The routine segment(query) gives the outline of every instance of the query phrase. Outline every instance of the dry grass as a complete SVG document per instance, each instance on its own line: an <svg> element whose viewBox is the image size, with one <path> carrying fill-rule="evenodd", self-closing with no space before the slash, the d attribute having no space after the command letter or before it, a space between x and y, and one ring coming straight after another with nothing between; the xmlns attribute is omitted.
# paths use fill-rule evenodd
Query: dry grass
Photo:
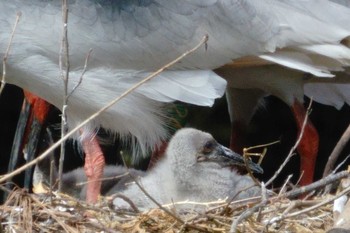
<svg viewBox="0 0 350 233"><path fill-rule="evenodd" d="M138 214L131 212L116 211L112 208L110 198L101 198L99 203L95 207L62 194L30 194L18 188L10 194L6 203L0 207L1 232L128 232L228 232L231 228L232 222L237 220L244 213L248 210L252 210L261 202L260 198L233 202L228 206L223 202L218 202L200 212L192 210L182 211L173 211L185 224L177 220L172 216L159 209L154 209ZM287 198L269 198L267 204L253 211L251 215L241 220L238 225L236 231L242 232L323 232L333 226L332 204L325 204L313 210L303 213L302 210L323 202L331 195L305 200L291 200ZM300 212L294 216L287 217L291 214ZM282 220L277 221L277 217Z"/></svg>

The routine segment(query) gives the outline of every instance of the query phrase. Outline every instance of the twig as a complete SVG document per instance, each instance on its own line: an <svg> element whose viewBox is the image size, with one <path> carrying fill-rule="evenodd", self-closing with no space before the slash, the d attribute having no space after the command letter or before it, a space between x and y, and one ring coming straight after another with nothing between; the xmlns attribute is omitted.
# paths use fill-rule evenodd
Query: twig
<svg viewBox="0 0 350 233"><path fill-rule="evenodd" d="M0 184L1 183L7 180L20 173L26 169L32 166L46 157L50 153L59 146L71 136L77 132L81 128L100 115L100 114L108 109L123 98L142 85L155 77L165 70L172 66L187 56L195 51L201 46L206 43L208 39L208 35L205 35L201 41L193 48L187 51L174 60L164 66L130 88L118 97L113 100L97 112L93 114L88 118L66 134L63 138L60 139L54 144L34 160L26 164L12 172L3 176L0 180Z"/></svg>
<svg viewBox="0 0 350 233"><path fill-rule="evenodd" d="M49 185L49 193L50 201L52 202L53 193L54 181L55 183L54 178L55 161L52 159L50 162L50 175L49 180L50 178Z"/></svg>
<svg viewBox="0 0 350 233"><path fill-rule="evenodd" d="M312 206L317 204L321 202L322 201L312 200L297 200L293 201L286 206L281 207L281 209L286 209L282 212L281 216L285 216L281 218L284 218L290 212L294 209L306 206ZM276 217L272 217L271 219L265 221L265 223L264 228L267 233L268 231L268 226L273 223L270 222L274 221Z"/></svg>
<svg viewBox="0 0 350 233"><path fill-rule="evenodd" d="M308 118L308 114L310 111L312 103L312 98L307 109L307 114L305 114L305 116L301 129L300 133L297 140L294 145L291 149L288 155L277 171L274 174L266 183L266 186L268 186L275 180L282 170L286 165L294 154L294 152L297 148L300 143L304 133L305 128Z"/></svg>
<svg viewBox="0 0 350 233"><path fill-rule="evenodd" d="M5 186L1 185L0 185L0 190L3 192L10 193L13 191Z"/></svg>
<svg viewBox="0 0 350 233"><path fill-rule="evenodd" d="M138 181L137 177L136 177L132 174L129 172L128 171L129 176L133 179L135 183L142 192L156 205L162 210L177 221L186 226L192 228L196 230L202 231L206 231L204 228L200 227L190 224L187 223L166 208L164 207L147 192L144 188ZM121 156L125 167L129 170L129 169L126 164L122 153L121 152Z"/></svg>
<svg viewBox="0 0 350 233"><path fill-rule="evenodd" d="M235 201L231 200L228 204L226 203L224 203L221 205L216 206L208 209L206 212L207 213L211 212L220 208L225 207L220 213L220 214L224 214L229 208L230 205L235 207L235 209L239 209L248 205L254 204L261 200L261 196L254 196L256 197L242 198L244 199L234 200Z"/></svg>
<svg viewBox="0 0 350 233"><path fill-rule="evenodd" d="M86 56L84 64L83 70L78 81L78 82L73 88L69 94L68 93L67 99L71 98L70 97L80 85L81 84L85 73L86 73L88 62L90 58L92 51L92 50L91 48Z"/></svg>
<svg viewBox="0 0 350 233"><path fill-rule="evenodd" d="M278 217L274 219L270 222L271 224L275 222L280 221L284 219L294 217L307 212L311 211L329 203L335 200L340 197L349 193L350 193L350 186L349 186L341 192L335 196L328 199L310 207L302 210L300 211L295 212L288 215Z"/></svg>
<svg viewBox="0 0 350 233"><path fill-rule="evenodd" d="M316 189L324 186L335 181L343 178L349 176L349 172L347 171L343 171L333 175L329 175L328 177L324 178L321 180L309 185L287 192L282 195L277 196L269 198L270 199L262 200L260 203L249 209L248 209L241 214L238 219L237 219L232 223L230 232L236 232L238 225L242 220L247 218L252 215L258 210L263 207L268 203L273 203L277 201L278 199L287 198L291 198L296 197L306 192L309 192ZM343 191L342 194L343 195L350 191L350 187L348 187L346 192ZM294 215L286 215L285 218L290 217L297 216L293 214ZM306 212L315 209L314 207L310 207ZM271 224L276 221L275 219L270 221L270 225ZM318 207L323 205L317 204L317 205ZM333 201L337 198L332 198ZM331 201L327 201L328 204ZM283 219L278 219L281 220Z"/></svg>
<svg viewBox="0 0 350 233"><path fill-rule="evenodd" d="M260 185L260 183L255 177L253 174L253 172L249 166L248 157L255 156L259 157L259 159L258 164L260 165L267 152L267 148L266 147L277 143L280 141L275 141L275 142L259 145L246 148L243 149L243 158L245 166L249 175L256 184L256 185ZM258 148L262 148L260 147L264 147L262 153L253 153L249 152L250 150Z"/></svg>
<svg viewBox="0 0 350 233"><path fill-rule="evenodd" d="M335 174L332 174L320 180L309 185L298 188L294 190L292 190L281 195L283 197L292 198L297 197L302 194L305 193L309 192L314 190L325 186L336 181L341 179L350 175L350 173L347 171L343 171Z"/></svg>
<svg viewBox="0 0 350 233"><path fill-rule="evenodd" d="M269 201L269 199L264 199L262 198L260 203L251 208L246 210L234 221L233 221L231 226L230 233L235 233L239 223L243 220L247 218L252 215L261 208L265 206ZM263 182L261 185L264 186ZM263 191L263 188L262 189Z"/></svg>
<svg viewBox="0 0 350 233"><path fill-rule="evenodd" d="M178 205L182 205L187 204L192 205L205 206L218 205L223 206L221 205L228 203L226 202L227 200L225 199L223 200L219 200L208 202L197 202L186 200L185 201L173 202L169 204L164 204L161 206L166 207L170 207Z"/></svg>
<svg viewBox="0 0 350 233"><path fill-rule="evenodd" d="M61 46L59 56L60 77L63 81L64 85L63 100L62 106L61 123L61 138L63 138L68 131L67 124L67 116L66 112L68 103L68 91L69 73L70 69L69 54L68 31L68 9L67 0L62 0L62 14L63 28ZM58 190L60 191L62 190L62 186L63 166L65 154L65 144L66 143L62 142L60 148L59 168L58 175Z"/></svg>
<svg viewBox="0 0 350 233"><path fill-rule="evenodd" d="M102 224L97 224L97 223L90 220L88 222L89 226L90 224L93 228L94 227L101 230L100 232L116 233L120 233L120 231L117 231L110 228L105 228L107 227Z"/></svg>
<svg viewBox="0 0 350 233"><path fill-rule="evenodd" d="M255 184L250 186L244 188L244 189L239 190L235 195L231 197L229 201L227 202L226 206L223 210L223 212L225 212L233 202L237 196L243 192L244 192L258 185ZM261 185L259 182L259 186Z"/></svg>
<svg viewBox="0 0 350 233"><path fill-rule="evenodd" d="M38 200L32 195L30 196L32 200L44 209L45 209L45 212L50 215L53 219L55 219L58 224L61 225L61 226L65 231L69 233L71 232L75 232L73 228L69 226L59 219L59 218L55 213L56 211L50 208L47 208L47 206L45 206Z"/></svg>
<svg viewBox="0 0 350 233"><path fill-rule="evenodd" d="M3 68L2 77L0 83L0 97L6 84L6 67L7 61L9 54L11 46L18 23L21 16L21 12L17 12L15 23L13 29L11 33L10 39L5 53L3 59L3 65L2 63Z"/></svg>
<svg viewBox="0 0 350 233"><path fill-rule="evenodd" d="M122 194L118 193L112 196L113 199L117 198L121 198L122 199L126 202L128 203L135 213L140 213L140 212L136 205L126 196ZM130 175L129 173L128 175Z"/></svg>
<svg viewBox="0 0 350 233"><path fill-rule="evenodd" d="M289 184L290 179L294 176L293 175L289 175L286 180L282 186L279 191L279 195L283 194L287 188L286 189L288 182Z"/></svg>
<svg viewBox="0 0 350 233"><path fill-rule="evenodd" d="M350 138L350 123L349 125L339 140L332 152L328 159L328 160L323 173L323 177L325 177L329 174L330 174L340 154L343 150L344 148L347 144Z"/></svg>
<svg viewBox="0 0 350 233"><path fill-rule="evenodd" d="M76 186L81 186L92 182L99 181L115 180L121 178L122 178L129 175L128 172L127 172L123 173L124 174L109 177L105 177L100 179L89 180L91 181L80 182L76 183Z"/></svg>
<svg viewBox="0 0 350 233"><path fill-rule="evenodd" d="M129 169L126 163L124 158L123 153L121 153L121 157L125 167L126 167L128 171L128 175L132 178L135 183L144 194L155 204L162 210L168 214L176 220L183 224L185 224L185 222L177 216L164 207L148 193L138 181L137 177L136 177L132 174L129 171Z"/></svg>
<svg viewBox="0 0 350 233"><path fill-rule="evenodd" d="M336 173L340 168L350 157L350 155L346 156L346 157L343 161L339 163L337 167L334 169L332 173Z"/></svg>
<svg viewBox="0 0 350 233"><path fill-rule="evenodd" d="M335 174L339 169L350 157L350 155L349 155L340 163L339 163L337 167L333 170L331 174ZM327 185L323 192L323 196L324 195L330 192L332 188L332 185L330 184L328 185Z"/></svg>
<svg viewBox="0 0 350 233"><path fill-rule="evenodd" d="M302 201L301 200L298 200L294 201L288 205L286 209L282 212L281 216L286 216L289 212L297 207L302 205ZM268 232L268 226L272 224L270 223L276 218L274 217L270 218L272 219L267 220L264 226L265 231Z"/></svg>
<svg viewBox="0 0 350 233"><path fill-rule="evenodd" d="M262 181L261 184L261 190L262 198L262 202L266 202L268 198L267 191L265 184ZM262 217L261 211L263 210L260 207L257 219L257 222L260 222Z"/></svg>

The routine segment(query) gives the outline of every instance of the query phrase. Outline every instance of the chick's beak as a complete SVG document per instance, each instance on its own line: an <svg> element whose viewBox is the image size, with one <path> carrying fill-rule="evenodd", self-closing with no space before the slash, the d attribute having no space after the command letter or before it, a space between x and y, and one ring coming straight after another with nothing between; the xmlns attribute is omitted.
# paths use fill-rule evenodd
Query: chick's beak
<svg viewBox="0 0 350 233"><path fill-rule="evenodd" d="M224 166L233 166L231 165L237 166L246 167L246 165L242 156L234 152L230 149L222 145L218 144L215 150L214 151L214 157L217 162ZM263 173L263 169L257 164L253 162L249 159L247 159L247 165L250 169L252 171L256 173L262 174Z"/></svg>

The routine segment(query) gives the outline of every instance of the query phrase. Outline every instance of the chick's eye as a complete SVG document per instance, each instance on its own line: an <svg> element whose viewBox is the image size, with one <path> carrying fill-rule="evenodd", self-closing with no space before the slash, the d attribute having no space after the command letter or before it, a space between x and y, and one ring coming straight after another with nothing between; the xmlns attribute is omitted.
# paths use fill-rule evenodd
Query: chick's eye
<svg viewBox="0 0 350 233"><path fill-rule="evenodd" d="M215 146L215 142L213 141L210 141L206 142L203 148L203 153L206 154L207 154L213 151Z"/></svg>

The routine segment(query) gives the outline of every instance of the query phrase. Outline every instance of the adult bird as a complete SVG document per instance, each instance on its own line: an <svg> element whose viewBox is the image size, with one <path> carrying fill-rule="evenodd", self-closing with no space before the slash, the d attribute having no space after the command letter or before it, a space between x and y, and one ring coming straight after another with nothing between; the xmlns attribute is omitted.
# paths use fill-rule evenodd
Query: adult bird
<svg viewBox="0 0 350 233"><path fill-rule="evenodd" d="M100 150L94 138L94 131L101 126L117 133L122 139L129 135L133 144L138 144L141 151L151 148L166 136L167 121L164 112L163 103L177 100L200 105L211 105L214 99L222 95L226 82L211 71L235 59L250 55L259 56L263 59L322 77L330 77L330 70L338 70L349 63L349 49L339 42L350 35L350 30L347 23L350 10L345 6L329 1L316 2L312 1L294 2L283 0L270 0L266 1L252 0L241 1L235 0L179 0L134 0L130 1L77 0L69 2L68 34L70 53L70 78L68 90L72 90L79 82L80 78L84 72L82 82L70 97L67 112L69 127L73 127L115 97L152 72L196 45L206 34L210 38L205 47L194 52L155 79L140 87L104 113L83 129L80 139L86 154L86 161L97 161L100 165L104 163ZM20 21L16 28L6 64L7 81L28 90L60 108L62 104L63 82L57 77L60 73L59 62L59 51L62 23L60 2L37 0L17 0L9 1L1 0L0 5L3 12L0 17L0 51L3 56L7 48L16 13L21 12ZM97 175L88 175L89 180L97 180L102 173L102 166L86 165L87 170L93 167ZM86 199L91 202L96 202L96 192L87 192L92 195ZM92 49L86 71L84 68L85 56ZM95 182L89 182L92 188L94 183L98 191L100 184ZM324 49L330 46L332 50Z"/></svg>
<svg viewBox="0 0 350 233"><path fill-rule="evenodd" d="M127 197L140 209L145 209L157 207L155 203L150 199L146 195L135 183L134 177L139 182L148 193L152 197L158 202L162 204L168 204L181 201L194 202L211 202L219 199L232 198L236 199L260 195L260 190L249 175L240 175L234 170L232 170L232 165L239 166L245 166L242 156L221 145L215 140L211 134L192 128L184 128L177 131L171 139L166 150L165 155L152 169L146 172L130 169L120 166L107 166L105 170L104 177L121 177L117 179L105 179L102 186L103 194L108 195L121 194ZM76 186L76 184L86 182L86 178L83 174L83 169L78 169L63 175L63 190L77 198L84 199L86 186ZM119 197L114 200L115 208L130 208L129 204ZM254 172L261 173L263 172L261 167L250 160L247 160L249 168ZM48 165L44 163L35 168L43 171L44 180L47 180L49 176ZM133 178L128 175L128 171L132 174Z"/></svg>
<svg viewBox="0 0 350 233"><path fill-rule="evenodd" d="M303 122L307 114L304 104L304 95L320 103L330 105L339 109L346 103L350 104L349 87L349 71L343 67L349 67L349 37L345 37L335 44L317 42L312 45L306 45L282 48L271 54L264 54L257 56L250 56L235 60L233 64L227 65L216 70L216 73L225 78L228 82L226 94L231 123L231 138L230 147L236 151L241 152L244 146L247 127L257 107L260 98L267 95L274 95L289 105L294 116L299 136L302 129ZM322 21L343 29L348 30L346 22L350 17L348 10L350 5L349 1L335 0L328 3L317 5L312 1L297 2L288 2L292 7L296 7L300 13L308 14L316 20L308 25L303 25L304 29L317 30L311 25L317 21ZM297 148L300 156L300 170L303 174L299 184L303 186L313 182L316 160L318 154L319 140L318 132L311 121L307 120L302 136ZM343 12L341 17L334 17L338 13ZM291 31L295 30L291 23ZM318 76L326 78L321 80ZM329 12L326 11L329 6Z"/></svg>
<svg viewBox="0 0 350 233"><path fill-rule="evenodd" d="M316 101L323 104L331 105L339 109L346 103L350 103L350 97L348 93L350 89L348 74L342 72L335 73L337 76L331 79L319 79L303 72L278 65L270 64L257 64L255 59L253 65L244 66L235 64L220 68L215 71L228 81L228 85L226 93L232 128L230 147L239 153L241 152L245 142L246 131L258 105L260 98L270 94L279 98L289 105L292 111L295 120L299 135L301 131L304 119L307 115L307 111L304 107L304 94ZM318 133L312 122L308 119L305 126L301 140L297 148L300 155L300 170L303 174L300 180L300 185L305 185L310 184L313 180L315 167L319 144L319 138Z"/></svg>

